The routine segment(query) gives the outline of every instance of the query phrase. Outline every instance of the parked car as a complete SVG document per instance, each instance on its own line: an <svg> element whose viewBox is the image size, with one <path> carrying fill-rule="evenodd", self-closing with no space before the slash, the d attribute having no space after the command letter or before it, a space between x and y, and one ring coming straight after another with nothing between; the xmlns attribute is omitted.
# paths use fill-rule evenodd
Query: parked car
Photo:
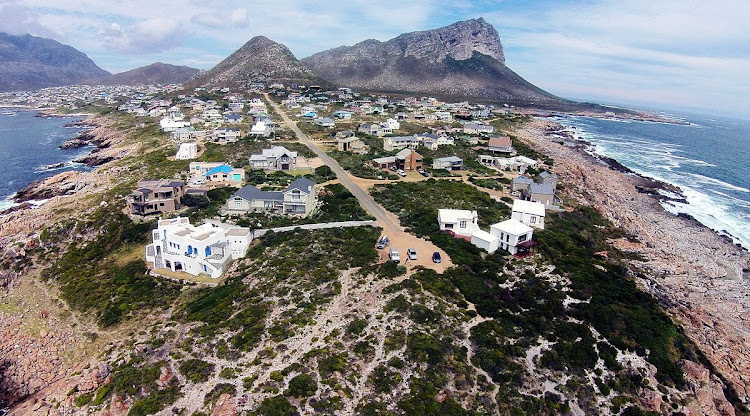
<svg viewBox="0 0 750 416"><path fill-rule="evenodd" d="M430 175L429 172L428 172L424 170L420 170L419 172L422 176L427 177L431 176Z"/></svg>
<svg viewBox="0 0 750 416"><path fill-rule="evenodd" d="M391 166L388 168L392 171L396 171L398 169L394 166Z"/></svg>
<svg viewBox="0 0 750 416"><path fill-rule="evenodd" d="M406 175L405 171L401 170L403 169L398 169L397 172L397 174L403 177L407 176Z"/></svg>
<svg viewBox="0 0 750 416"><path fill-rule="evenodd" d="M398 252L395 248L391 248L389 252L389 259L395 263L399 263L400 261L400 256Z"/></svg>
<svg viewBox="0 0 750 416"><path fill-rule="evenodd" d="M379 240L376 246L377 249L382 249L389 245L389 240L387 236L382 236Z"/></svg>
<svg viewBox="0 0 750 416"><path fill-rule="evenodd" d="M204 185L205 183L205 179L201 178L196 179L192 180L192 184L195 185Z"/></svg>
<svg viewBox="0 0 750 416"><path fill-rule="evenodd" d="M442 231L442 232L451 236L454 237L456 236L456 233L454 231L447 229L443 230Z"/></svg>
<svg viewBox="0 0 750 416"><path fill-rule="evenodd" d="M439 252L434 252L432 256L432 259L433 263L441 263L441 256Z"/></svg>
<svg viewBox="0 0 750 416"><path fill-rule="evenodd" d="M407 249L407 256L409 260L417 260L417 253L415 249L414 248L411 248Z"/></svg>

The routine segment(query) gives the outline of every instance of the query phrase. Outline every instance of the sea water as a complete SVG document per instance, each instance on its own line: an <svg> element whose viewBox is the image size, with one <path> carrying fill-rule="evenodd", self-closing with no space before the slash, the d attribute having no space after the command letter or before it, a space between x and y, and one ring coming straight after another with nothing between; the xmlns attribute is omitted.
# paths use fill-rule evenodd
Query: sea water
<svg viewBox="0 0 750 416"><path fill-rule="evenodd" d="M59 149L60 144L78 133L81 128L64 127L66 124L80 120L80 118L36 117L39 112L33 111L1 108L0 113L0 211L15 205L11 198L13 194L33 182L67 170L89 170L89 167L72 161L90 152L92 148ZM49 167L60 163L64 165L52 168Z"/></svg>
<svg viewBox="0 0 750 416"><path fill-rule="evenodd" d="M683 213L688 214L706 226L731 238L736 243L750 250L750 121L697 115L677 115L684 124L675 124L619 120L583 117L560 117L556 119L575 137L591 143L593 152L613 158L639 174L681 187L686 203L667 201L662 203L665 209L674 214Z"/></svg>

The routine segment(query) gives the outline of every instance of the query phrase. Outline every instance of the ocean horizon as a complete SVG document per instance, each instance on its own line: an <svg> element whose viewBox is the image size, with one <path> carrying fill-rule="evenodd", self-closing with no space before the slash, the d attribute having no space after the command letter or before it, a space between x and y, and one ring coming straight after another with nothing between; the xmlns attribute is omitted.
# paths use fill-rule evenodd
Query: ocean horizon
<svg viewBox="0 0 750 416"><path fill-rule="evenodd" d="M673 214L687 214L709 228L732 239L734 243L750 250L750 165L747 161L747 156L750 152L750 120L689 113L669 112L662 110L657 114L670 118L683 121L687 124L676 124L607 119L579 116L563 116L554 118L573 137L591 144L590 151L595 154L612 158L638 174L679 187L686 203L667 200L661 203L665 210Z"/></svg>

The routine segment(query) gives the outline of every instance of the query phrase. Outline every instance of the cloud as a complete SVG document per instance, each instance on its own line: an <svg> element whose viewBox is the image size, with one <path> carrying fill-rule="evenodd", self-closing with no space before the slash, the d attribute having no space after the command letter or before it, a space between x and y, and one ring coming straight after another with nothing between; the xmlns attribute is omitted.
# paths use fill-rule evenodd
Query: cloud
<svg viewBox="0 0 750 416"><path fill-rule="evenodd" d="M185 35L182 30L182 26L179 21L169 18L153 18L128 27L124 28L118 23L111 23L110 27L102 31L106 43L119 52L127 54L151 54L160 52L175 48L183 44Z"/></svg>
<svg viewBox="0 0 750 416"><path fill-rule="evenodd" d="M0 32L8 33L14 35L22 35L28 33L36 36L49 37L53 37L57 35L54 31L48 29L38 23L38 14L14 1L0 1L0 16L3 16L0 20Z"/></svg>
<svg viewBox="0 0 750 416"><path fill-rule="evenodd" d="M209 28L218 29L247 27L249 23L248 13L246 8L239 8L228 12L214 12L200 13L195 15L191 18L191 22L195 24Z"/></svg>

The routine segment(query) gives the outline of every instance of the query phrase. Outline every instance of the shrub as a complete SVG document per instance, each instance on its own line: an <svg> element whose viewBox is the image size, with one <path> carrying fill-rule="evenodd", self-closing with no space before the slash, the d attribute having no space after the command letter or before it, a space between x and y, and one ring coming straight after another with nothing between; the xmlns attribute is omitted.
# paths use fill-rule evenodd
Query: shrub
<svg viewBox="0 0 750 416"><path fill-rule="evenodd" d="M179 369L186 379L194 383L198 383L207 381L213 373L215 366L214 364L198 359L190 359L181 363Z"/></svg>
<svg viewBox="0 0 750 416"><path fill-rule="evenodd" d="M308 374L301 374L292 378L289 382L289 386L288 395L291 395L293 397L309 397L314 395L318 388L317 381L313 377Z"/></svg>

